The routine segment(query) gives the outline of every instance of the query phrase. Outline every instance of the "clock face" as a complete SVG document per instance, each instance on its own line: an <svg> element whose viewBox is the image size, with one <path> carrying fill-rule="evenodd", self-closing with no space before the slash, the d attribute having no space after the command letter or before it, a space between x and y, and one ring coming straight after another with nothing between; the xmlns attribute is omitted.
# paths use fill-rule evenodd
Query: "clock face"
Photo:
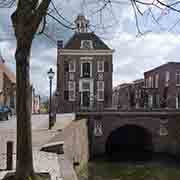
<svg viewBox="0 0 180 180"><path fill-rule="evenodd" d="M83 47L83 48L90 49L91 47L91 42L89 41L83 41L83 45L82 43Z"/></svg>

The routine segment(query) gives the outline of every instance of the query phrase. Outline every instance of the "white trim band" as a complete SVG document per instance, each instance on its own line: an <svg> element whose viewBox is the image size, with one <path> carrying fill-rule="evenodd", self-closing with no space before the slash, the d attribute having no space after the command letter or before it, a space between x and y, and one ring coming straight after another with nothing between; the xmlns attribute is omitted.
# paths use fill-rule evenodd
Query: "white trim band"
<svg viewBox="0 0 180 180"><path fill-rule="evenodd" d="M60 55L75 55L86 56L90 55L88 56L97 55L112 55L114 51L115 50L87 50L71 49L59 49L58 52Z"/></svg>

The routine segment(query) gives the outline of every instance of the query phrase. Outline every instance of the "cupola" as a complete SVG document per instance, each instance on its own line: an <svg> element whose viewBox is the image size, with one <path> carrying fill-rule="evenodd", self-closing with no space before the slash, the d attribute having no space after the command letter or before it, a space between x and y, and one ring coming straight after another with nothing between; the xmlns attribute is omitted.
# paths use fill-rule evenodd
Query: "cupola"
<svg viewBox="0 0 180 180"><path fill-rule="evenodd" d="M76 31L79 33L87 33L88 32L89 20L87 20L83 14L79 14L76 19L75 21L76 27Z"/></svg>

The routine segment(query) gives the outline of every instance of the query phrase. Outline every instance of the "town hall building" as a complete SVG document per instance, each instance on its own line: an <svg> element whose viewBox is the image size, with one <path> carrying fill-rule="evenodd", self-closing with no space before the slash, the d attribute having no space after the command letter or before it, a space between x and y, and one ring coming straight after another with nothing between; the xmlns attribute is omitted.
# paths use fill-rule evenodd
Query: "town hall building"
<svg viewBox="0 0 180 180"><path fill-rule="evenodd" d="M58 41L57 71L57 112L66 112L89 111L100 111L112 106L112 75L113 67L112 60L113 50L108 47L94 32L89 32L89 21L82 15L78 15L75 21L76 26L76 30L74 34L70 39L64 46L62 41Z"/></svg>

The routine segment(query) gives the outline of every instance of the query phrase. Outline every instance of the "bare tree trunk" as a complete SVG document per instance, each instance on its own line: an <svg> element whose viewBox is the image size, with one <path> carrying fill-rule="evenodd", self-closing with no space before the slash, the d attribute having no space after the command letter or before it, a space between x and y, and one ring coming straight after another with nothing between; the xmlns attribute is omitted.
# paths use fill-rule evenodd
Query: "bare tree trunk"
<svg viewBox="0 0 180 180"><path fill-rule="evenodd" d="M17 91L16 93L17 97L17 101L16 105L17 109L17 151L16 172L16 176L18 180L27 180L29 176L34 176L33 166L32 147L31 123L31 89L30 85L29 66L29 62L31 47L32 41L29 41L26 39L18 41L17 40L16 59L16 69Z"/></svg>

